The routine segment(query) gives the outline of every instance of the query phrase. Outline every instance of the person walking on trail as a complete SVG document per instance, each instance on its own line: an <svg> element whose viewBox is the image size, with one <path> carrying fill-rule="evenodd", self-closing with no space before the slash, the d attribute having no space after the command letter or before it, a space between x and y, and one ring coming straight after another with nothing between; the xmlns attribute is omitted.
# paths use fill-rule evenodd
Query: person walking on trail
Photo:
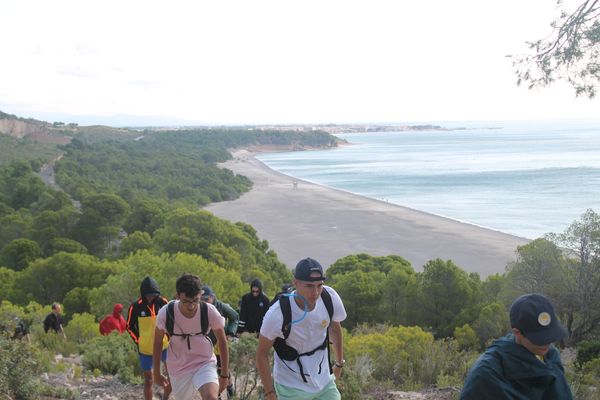
<svg viewBox="0 0 600 400"><path fill-rule="evenodd" d="M265 317L260 333L256 357L256 365L260 375L266 400L337 400L342 399L334 381L340 378L345 363L344 358L341 323L347 316L342 300L334 289L323 284L326 279L321 265L315 259L307 258L300 261L295 269L293 282L296 290L290 294L281 296L277 302L271 306ZM275 348L273 375L270 370L269 355L271 347ZM329 348L330 340L333 348L334 360L329 359Z"/></svg>
<svg viewBox="0 0 600 400"><path fill-rule="evenodd" d="M276 294L270 302L269 305L270 306L277 302L282 295L291 293L294 289L293 285L289 283L288 283L281 285L281 290Z"/></svg>
<svg viewBox="0 0 600 400"><path fill-rule="evenodd" d="M216 400L219 394L226 388L229 377L229 357L227 341L224 328L225 324L225 319L212 304L201 301L202 285L200 277L185 273L176 280L176 293L177 300L170 302L168 306L161 309L158 315L154 341L154 377L157 384L172 388L172 392L177 400L184 400L195 399L198 392L203 400ZM171 338L168 349L167 366L169 377L163 376L159 369L162 339L167 333ZM213 332L216 338L221 358L221 370L217 374L217 365L212 342L208 335L209 331Z"/></svg>
<svg viewBox="0 0 600 400"><path fill-rule="evenodd" d="M258 279L254 279L250 284L250 293L245 294L241 299L240 304L240 308L238 329L237 333L240 334L245 332L259 334L263 320L263 319L269 307L269 299L263 292L263 283Z"/></svg>
<svg viewBox="0 0 600 400"><path fill-rule="evenodd" d="M152 278L147 276L142 281L140 287L140 296L138 300L130 305L127 315L126 327L129 334L138 347L140 365L143 372L144 382L144 400L152 400L153 374L152 369L153 365L152 360L156 319L157 314L169 301L161 295L159 287L156 281ZM162 362L166 361L166 350L168 343L168 338L165 337L162 345ZM171 388L165 387L163 398L164 400L168 399Z"/></svg>
<svg viewBox="0 0 600 400"><path fill-rule="evenodd" d="M122 334L126 329L127 325L125 320L121 313L123 309L123 304L118 303L113 306L113 313L106 316L100 321L99 326L99 330L102 335L106 336L115 330Z"/></svg>
<svg viewBox="0 0 600 400"><path fill-rule="evenodd" d="M67 338L63 328L62 309L61 305L56 302L51 305L51 312L45 318L43 322L44 330L46 334L51 330L58 334L60 333L65 340Z"/></svg>
<svg viewBox="0 0 600 400"><path fill-rule="evenodd" d="M492 342L491 346L479 358L469 372L466 379L460 396L460 400L549 400L554 399L569 400L573 398L564 374L564 370L559 352L552 343L567 337L568 333L558 320L553 307L549 300L541 294L526 294L516 299L510 307L510 320L512 332L501 338Z"/></svg>
<svg viewBox="0 0 600 400"><path fill-rule="evenodd" d="M239 314L228 304L220 301L216 298L216 295L210 286L206 285L202 287L202 293L201 300L214 306L225 319L225 335L230 339L236 336L239 318ZM217 372L220 373L221 364L219 346L215 345L214 349L217 361ZM227 392L229 397L234 397L234 388L230 378L227 385ZM211 332L210 336L214 344L218 343L217 342L213 332Z"/></svg>

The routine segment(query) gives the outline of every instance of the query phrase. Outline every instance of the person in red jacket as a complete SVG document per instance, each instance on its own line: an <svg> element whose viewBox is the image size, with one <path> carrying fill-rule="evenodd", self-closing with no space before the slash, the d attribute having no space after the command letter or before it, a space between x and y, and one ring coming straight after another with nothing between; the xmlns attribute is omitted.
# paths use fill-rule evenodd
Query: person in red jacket
<svg viewBox="0 0 600 400"><path fill-rule="evenodd" d="M116 330L120 333L123 333L126 329L126 322L124 318L121 313L123 309L123 305L119 303L115 304L113 309L113 313L104 317L100 322L99 327L100 333L105 336Z"/></svg>

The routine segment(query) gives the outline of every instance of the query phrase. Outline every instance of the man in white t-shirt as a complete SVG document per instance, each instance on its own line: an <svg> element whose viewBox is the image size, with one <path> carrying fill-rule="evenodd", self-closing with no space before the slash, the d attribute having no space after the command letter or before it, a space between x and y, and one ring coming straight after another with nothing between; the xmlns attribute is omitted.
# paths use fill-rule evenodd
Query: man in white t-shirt
<svg viewBox="0 0 600 400"><path fill-rule="evenodd" d="M305 258L297 264L294 274L295 291L285 299L286 294L270 307L263 321L260 333L256 359L256 364L260 374L264 390L265 400L339 400L341 397L334 380L340 378L344 364L341 322L346 318L346 312L341 299L335 290L322 284L325 279L322 266L315 259ZM282 327L284 323L284 311L288 304L291 309L286 340ZM276 349L273 374L272 376L269 365L269 352L272 346ZM327 347L329 340L333 343L332 347L335 359L331 368Z"/></svg>
<svg viewBox="0 0 600 400"><path fill-rule="evenodd" d="M176 284L177 300L170 305L162 307L158 313L155 331L153 361L154 380L156 384L166 387L171 385L173 394L177 400L184 400L195 399L199 392L202 400L217 400L218 396L226 387L229 376L229 362L227 342L224 330L224 319L212 304L202 303L200 299L202 283L199 277L189 274L185 274L178 278ZM167 358L166 362L169 378L162 375L160 371L160 360L163 336L170 331L172 333L167 352ZM212 340L207 336L209 329L213 331L216 337L221 357L221 370L218 376ZM207 326L202 328L203 318ZM202 315L204 309L206 314Z"/></svg>

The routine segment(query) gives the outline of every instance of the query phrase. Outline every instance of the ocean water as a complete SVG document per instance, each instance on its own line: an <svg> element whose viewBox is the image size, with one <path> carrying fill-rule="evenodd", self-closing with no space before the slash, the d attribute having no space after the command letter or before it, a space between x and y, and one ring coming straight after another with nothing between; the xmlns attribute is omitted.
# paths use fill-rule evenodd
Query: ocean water
<svg viewBox="0 0 600 400"><path fill-rule="evenodd" d="M419 131L359 133L338 135L352 144L329 150L259 154L258 158L271 168L294 177L381 200L528 238L538 238L549 232L561 233L590 207L600 213L600 121L563 121L513 122L491 121L492 122L438 123L451 131Z"/></svg>

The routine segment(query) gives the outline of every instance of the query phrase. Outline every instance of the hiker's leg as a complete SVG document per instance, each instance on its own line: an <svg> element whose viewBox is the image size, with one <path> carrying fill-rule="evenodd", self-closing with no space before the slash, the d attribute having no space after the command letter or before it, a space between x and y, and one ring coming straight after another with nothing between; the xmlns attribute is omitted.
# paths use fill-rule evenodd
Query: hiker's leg
<svg viewBox="0 0 600 400"><path fill-rule="evenodd" d="M316 394L314 393L307 393L299 389L290 387L276 383L274 384L278 400L312 400Z"/></svg>
<svg viewBox="0 0 600 400"><path fill-rule="evenodd" d="M144 400L153 400L153 395L152 391L153 387L152 359L152 356L139 353L140 366L143 372L144 386Z"/></svg>
<svg viewBox="0 0 600 400"><path fill-rule="evenodd" d="M216 363L210 362L201 367L194 375L193 378L194 386L199 390L202 400L217 400L219 392L219 380L218 380Z"/></svg>
<svg viewBox="0 0 600 400"><path fill-rule="evenodd" d="M219 385L214 383L207 383L203 385L202 385L199 390L202 400L217 400L218 396L218 393Z"/></svg>
<svg viewBox="0 0 600 400"><path fill-rule="evenodd" d="M337 388L336 383L335 385L335 380L332 379L330 383L314 397L314 399L321 400L339 400L341 399L341 395Z"/></svg>
<svg viewBox="0 0 600 400"><path fill-rule="evenodd" d="M143 372L144 380L144 399L147 400L152 400L153 398L152 387L153 389L153 377L152 370L148 370L150 371L145 371Z"/></svg>

